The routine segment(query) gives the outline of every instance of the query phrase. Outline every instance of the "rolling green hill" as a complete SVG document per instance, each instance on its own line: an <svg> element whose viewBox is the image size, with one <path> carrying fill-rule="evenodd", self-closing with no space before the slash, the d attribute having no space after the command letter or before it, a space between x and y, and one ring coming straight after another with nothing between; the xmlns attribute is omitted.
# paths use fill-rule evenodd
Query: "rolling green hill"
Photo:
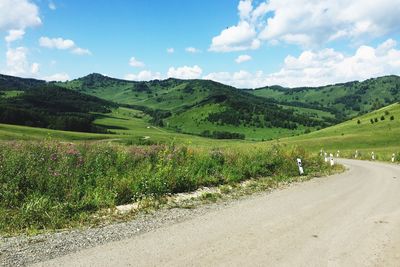
<svg viewBox="0 0 400 267"><path fill-rule="evenodd" d="M359 82L353 82L313 88L295 88L291 89L275 86L251 90L241 90L209 80L185 80L173 79L138 82L117 79L97 74L90 75L71 81L58 83L0 75L0 122L53 129L92 132L109 132L112 140L117 135L131 135L138 138L148 135L141 133L144 125L158 129L172 135L189 134L217 139L244 139L258 141L268 140L299 135L328 127L356 116L395 102L400 99L400 77L390 76ZM124 120L130 127L114 125L118 121L123 122L118 117L122 109L131 110ZM142 128L136 134L134 125ZM156 135L155 140L166 140ZM74 120L66 119L74 116Z"/></svg>
<svg viewBox="0 0 400 267"><path fill-rule="evenodd" d="M396 103L337 125L308 134L279 140L279 143L289 145L302 146L312 151L320 151L320 149L336 153L337 150L340 150L342 156L350 156L354 155L357 149L363 158L370 158L370 153L374 152L383 159L389 159L393 153L397 153L397 156L400 161L400 103Z"/></svg>
<svg viewBox="0 0 400 267"><path fill-rule="evenodd" d="M400 100L400 77L392 75L378 78L371 79L361 82L357 81L320 87L285 88L277 86L266 87L253 90L246 90L251 94L275 100L280 103L295 105L328 111L335 114L338 119L347 119L359 115L367 113L393 103Z"/></svg>
<svg viewBox="0 0 400 267"><path fill-rule="evenodd" d="M52 129L64 130L82 132L105 132L105 129L92 124L96 117L93 113L106 113L117 107L117 105L108 101L74 91L59 87L53 84L43 83L30 84L25 84L25 80L21 78L21 84L15 83L17 90L11 90L3 91L2 97L0 97L0 123L47 128ZM14 78L10 81L17 80Z"/></svg>
<svg viewBox="0 0 400 267"><path fill-rule="evenodd" d="M140 82L126 81L112 78L97 74L90 75L68 82L57 85L125 105L130 108L139 109L155 117L152 110L165 111L160 118L155 118L156 125L165 127L173 131L216 138L234 133L249 139L260 140L272 139L281 136L297 135L309 130L326 127L337 122L332 113L325 111L293 105L280 105L271 100L249 94L248 92L215 82L206 80L187 80L169 79L161 81ZM146 110L150 108L150 113Z"/></svg>

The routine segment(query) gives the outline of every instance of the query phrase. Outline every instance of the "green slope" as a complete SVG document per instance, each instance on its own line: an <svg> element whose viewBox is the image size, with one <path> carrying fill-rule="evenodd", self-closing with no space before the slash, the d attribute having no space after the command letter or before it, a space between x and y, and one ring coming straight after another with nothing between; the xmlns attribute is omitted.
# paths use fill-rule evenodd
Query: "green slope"
<svg viewBox="0 0 400 267"><path fill-rule="evenodd" d="M316 152L322 149L329 151L335 151L339 150L347 156L354 154L356 149L365 157L369 157L370 153L374 152L386 159L390 158L392 154L400 152L400 104L396 103L337 125L315 132L309 134L291 138L282 139L278 142L288 145L304 146L308 149ZM378 122L371 123L371 119L373 120L377 119ZM380 119L384 116L384 120ZM393 115L393 120L390 119Z"/></svg>
<svg viewBox="0 0 400 267"><path fill-rule="evenodd" d="M349 118L372 111L400 100L400 77L394 75L371 79L361 82L354 82L318 87L284 88L276 86L261 88L247 91L253 94L265 98L272 98L279 102L294 105L302 105L316 109L324 109L333 112L339 117Z"/></svg>
<svg viewBox="0 0 400 267"><path fill-rule="evenodd" d="M107 114L94 114L97 118L93 123L106 129L111 133L107 134L85 133L67 131L63 131L32 127L4 124L0 124L0 140L6 141L19 140L39 140L48 139L64 141L81 141L116 142L128 144L143 144L172 143L200 146L223 147L231 146L239 143L244 144L252 144L253 142L233 140L217 140L179 133L153 126L149 121L150 117L141 111L120 107Z"/></svg>
<svg viewBox="0 0 400 267"><path fill-rule="evenodd" d="M161 126L167 126L168 129L186 133L199 135L205 131L218 132L227 132L245 134L248 139L263 140L284 136L296 135L302 133L307 129L311 130L331 125L336 121L330 112L310 108L306 108L289 105L279 105L267 99L249 94L248 92L215 82L206 80L187 80L169 79L161 81L157 80L148 82L134 82L115 79L97 74L93 74L65 83L59 83L58 85L118 103L127 104L136 109L146 110L140 107L169 111L169 115L162 117L163 121L159 119L154 120Z"/></svg>
<svg viewBox="0 0 400 267"><path fill-rule="evenodd" d="M148 136L142 125L165 132L161 135L154 134L154 140L168 140L164 136L176 135L187 141L187 135L181 136L180 134L204 135L217 137L224 132L246 136L246 140L257 140L257 141L296 136L330 126L349 118L377 109L400 99L400 77L390 76L359 82L353 82L314 88L297 88L289 89L275 86L252 90L239 90L233 87L206 80L183 80L173 79L136 82L116 79L97 74L92 74L75 80L63 83L47 83L43 81L0 75L0 101L12 111L16 103L31 117L27 110L40 107L40 112L48 114L50 123L43 124L41 120L31 118L27 123L19 122L19 124L30 125L34 122L36 126L53 128L56 122L50 115L53 111L47 108L52 100L48 98L46 104L41 103L44 96L40 96L35 89L45 87L64 87L77 94L71 94L71 98L78 103L88 95L95 96L92 100L99 103L99 99L107 100L113 108L119 106L118 112L114 111L110 114L102 114L96 113L97 119L94 124L109 130L117 135L130 136L134 139ZM123 108L143 111L129 111L128 121L119 119ZM91 121L96 110L85 109L83 118ZM63 111L66 116L79 115L66 113L76 111L69 109ZM53 107L62 107L63 99L57 99L58 104ZM133 112L140 112L142 117L137 119L138 114L131 114ZM25 95L31 95L30 100L25 99ZM129 123L129 127L121 126L125 123Z"/></svg>

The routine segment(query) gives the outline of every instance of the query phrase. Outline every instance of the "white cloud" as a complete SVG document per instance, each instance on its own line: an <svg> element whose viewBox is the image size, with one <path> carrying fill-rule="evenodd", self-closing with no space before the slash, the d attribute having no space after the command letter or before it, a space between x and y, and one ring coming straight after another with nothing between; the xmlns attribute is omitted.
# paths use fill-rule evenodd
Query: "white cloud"
<svg viewBox="0 0 400 267"><path fill-rule="evenodd" d="M55 38L41 37L39 40L39 45L43 47L54 49L66 50L75 48L76 46L74 42L74 41L67 39L59 38Z"/></svg>
<svg viewBox="0 0 400 267"><path fill-rule="evenodd" d="M264 76L263 72L259 71L254 74L244 70L239 70L241 71L231 73L227 72L219 72L211 73L203 77L203 79L212 80L239 88L254 88L261 87L265 85Z"/></svg>
<svg viewBox="0 0 400 267"><path fill-rule="evenodd" d="M179 68L170 67L167 74L168 77L182 79L196 79L200 78L203 71L199 66L196 65L192 67L188 66L178 67Z"/></svg>
<svg viewBox="0 0 400 267"><path fill-rule="evenodd" d="M148 70L143 70L145 71L142 71L137 74L126 74L124 77L124 79L128 80L137 81L147 81L159 79L162 79L162 77L161 73L157 72L152 72Z"/></svg>
<svg viewBox="0 0 400 267"><path fill-rule="evenodd" d="M57 81L64 82L70 80L70 76L66 73L58 73L48 76L46 76L41 79L43 79L47 81Z"/></svg>
<svg viewBox="0 0 400 267"><path fill-rule="evenodd" d="M283 68L279 71L268 76L267 82L272 85L277 83L288 86L314 86L354 80L364 80L372 77L376 77L391 74L400 74L400 51L394 48L394 40L390 39L376 48L368 46L360 46L356 51L354 55L346 55L333 49L325 49L318 51L304 51L299 57L287 56Z"/></svg>
<svg viewBox="0 0 400 267"><path fill-rule="evenodd" d="M23 30L29 27L33 27L41 25L41 20L39 16L39 8L35 4L28 0L0 0L0 30Z"/></svg>
<svg viewBox="0 0 400 267"><path fill-rule="evenodd" d="M251 0L241 0L238 5L239 21L236 25L229 27L212 39L209 51L222 52L239 51L259 48L262 41L275 44L280 41L286 43L299 45L303 47L317 47L325 43L339 39L345 39L357 43L362 41L400 32L400 0L386 0L376 1L354 0L350 2L346 0L329 1L319 0L273 0L263 1L254 7Z"/></svg>
<svg viewBox="0 0 400 267"><path fill-rule="evenodd" d="M241 21L237 26L233 26L226 29L222 31L220 35L213 38L212 43L209 49L210 51L219 52L223 52L240 51L252 49L258 49L261 45L260 41L256 37L257 33L256 32L255 27L246 21Z"/></svg>
<svg viewBox="0 0 400 267"><path fill-rule="evenodd" d="M242 55L238 56L235 60L236 63L240 64L244 62L246 62L252 60L252 57L248 55Z"/></svg>
<svg viewBox="0 0 400 267"><path fill-rule="evenodd" d="M8 48L6 54L6 68L2 72L9 75L29 77L33 77L38 73L39 69L39 64L37 63L30 64L27 59L28 49L25 47L19 47L15 48Z"/></svg>
<svg viewBox="0 0 400 267"><path fill-rule="evenodd" d="M303 52L297 57L289 55L285 58L284 63L281 69L275 73L267 74L260 71L252 73L243 70L235 73L222 72L216 73L211 73L203 77L241 88L251 88L260 87L268 85L279 85L291 87L308 86L318 86L355 80L364 80L372 77L376 77L393 74L400 75L400 50L396 48L396 41L389 39L375 48L363 45L358 48L353 55L346 55L333 49L324 49L316 51L308 50Z"/></svg>
<svg viewBox="0 0 400 267"><path fill-rule="evenodd" d="M251 15L252 9L253 11L252 0L243 0L245 1L240 1L238 6L239 16L241 20L249 19Z"/></svg>
<svg viewBox="0 0 400 267"><path fill-rule="evenodd" d="M71 53L78 55L90 55L92 54L90 50L77 47L73 49L72 48Z"/></svg>
<svg viewBox="0 0 400 267"><path fill-rule="evenodd" d="M5 38L6 42L9 43L22 39L25 34L25 31L23 30L10 30L9 29L8 34Z"/></svg>
<svg viewBox="0 0 400 267"><path fill-rule="evenodd" d="M38 74L40 66L39 63L34 63L31 65L30 72L35 75Z"/></svg>
<svg viewBox="0 0 400 267"><path fill-rule="evenodd" d="M174 48L167 48L167 53L171 54L175 52Z"/></svg>
<svg viewBox="0 0 400 267"><path fill-rule="evenodd" d="M145 66L146 65L142 62L138 60L134 57L131 57L129 61L129 65L133 67L140 68Z"/></svg>
<svg viewBox="0 0 400 267"><path fill-rule="evenodd" d="M60 38L39 37L39 45L46 48L53 49L64 50L68 50L72 53L78 55L89 55L92 53L87 49L81 48L77 46L73 40Z"/></svg>
<svg viewBox="0 0 400 267"><path fill-rule="evenodd" d="M187 47L185 50L186 52L191 53L199 53L202 51L194 47Z"/></svg>
<svg viewBox="0 0 400 267"><path fill-rule="evenodd" d="M24 74L26 73L29 66L26 55L28 50L24 47L20 47L13 49L14 48L9 48L6 53L6 57L7 73L11 75L15 75Z"/></svg>
<svg viewBox="0 0 400 267"><path fill-rule="evenodd" d="M57 8L54 2L52 1L50 1L48 5L49 9L54 10L58 9Z"/></svg>
<svg viewBox="0 0 400 267"><path fill-rule="evenodd" d="M260 38L268 40L276 39L305 46L310 46L314 44L320 44L325 42L343 38L354 40L379 37L389 33L394 33L400 31L400 18L398 15L400 11L400 6L398 1L392 1L388 0L376 1L354 0L350 2L346 0L328 1L317 0L313 1L301 0L271 0L268 4L268 11L271 16L267 21L265 27L260 34Z"/></svg>

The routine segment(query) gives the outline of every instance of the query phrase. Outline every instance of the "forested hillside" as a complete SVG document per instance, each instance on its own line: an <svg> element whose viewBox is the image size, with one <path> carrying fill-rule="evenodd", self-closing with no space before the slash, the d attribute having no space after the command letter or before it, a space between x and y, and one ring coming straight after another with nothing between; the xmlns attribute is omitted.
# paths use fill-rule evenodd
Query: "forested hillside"
<svg viewBox="0 0 400 267"><path fill-rule="evenodd" d="M116 79L97 74L91 74L84 77L65 83L59 83L60 86L119 103L131 108L142 110L153 117L153 121L156 125L170 128L179 132L197 134L205 136L226 136L230 134L221 134L227 132L253 136L261 139L264 134L268 139L272 129L282 129L282 131L275 131L274 136L279 134L288 135L300 133L309 128L311 129L322 128L338 122L329 111L324 112L320 110L304 109L299 105L281 105L275 101L252 95L245 91L209 80L181 80L177 79L157 80L146 82L135 82Z"/></svg>
<svg viewBox="0 0 400 267"><path fill-rule="evenodd" d="M51 84L37 82L27 84L15 82L10 89L17 89L20 93L11 97L0 97L0 122L3 123L39 127L53 129L74 131L87 132L103 132L106 130L92 124L96 117L93 112L105 113L110 112L112 107L117 107L113 103L91 96L83 94L55 86Z"/></svg>
<svg viewBox="0 0 400 267"><path fill-rule="evenodd" d="M400 100L400 77L392 75L378 78L371 79L361 82L357 81L320 87L285 88L277 86L266 87L253 90L247 90L249 93L269 99L273 99L278 102L290 105L301 105L306 107L324 110L334 113L339 120L345 119L364 114L396 102Z"/></svg>
<svg viewBox="0 0 400 267"><path fill-rule="evenodd" d="M209 80L181 80L177 79L155 80L147 82L136 82L112 78L98 74L91 74L78 79L61 83L49 82L1 75L0 80L0 122L6 123L73 131L102 132L106 130L95 125L96 113L110 113L114 108L123 107L144 112L147 116L146 122L175 132L193 134L214 138L252 139L257 140L276 138L301 134L333 125L358 115L372 111L400 100L400 77L390 76L373 79L362 82L354 82L318 87L285 88L274 86L251 90L241 90Z"/></svg>

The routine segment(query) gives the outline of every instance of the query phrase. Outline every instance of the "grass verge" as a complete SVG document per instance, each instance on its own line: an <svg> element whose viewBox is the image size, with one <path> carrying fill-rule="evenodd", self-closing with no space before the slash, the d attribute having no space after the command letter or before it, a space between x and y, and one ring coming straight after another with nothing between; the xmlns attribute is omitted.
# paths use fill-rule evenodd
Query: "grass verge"
<svg viewBox="0 0 400 267"><path fill-rule="evenodd" d="M184 146L150 146L146 147L136 146L127 147L108 144L67 144L44 141L42 142L16 142L0 144L0 234L11 235L22 233L35 233L45 230L53 230L79 226L93 223L93 216L102 217L101 211L112 209L116 206L139 201L144 204L148 199L158 199L171 194L193 191L201 187L232 185L251 179L259 179L263 177L272 177L273 181L289 181L299 175L295 158L302 157L307 176L326 172L330 167L323 163L321 157L310 155L300 148L285 150L280 147L259 148L250 150L227 149L223 150L207 149L195 149ZM205 200L213 197L205 195Z"/></svg>

